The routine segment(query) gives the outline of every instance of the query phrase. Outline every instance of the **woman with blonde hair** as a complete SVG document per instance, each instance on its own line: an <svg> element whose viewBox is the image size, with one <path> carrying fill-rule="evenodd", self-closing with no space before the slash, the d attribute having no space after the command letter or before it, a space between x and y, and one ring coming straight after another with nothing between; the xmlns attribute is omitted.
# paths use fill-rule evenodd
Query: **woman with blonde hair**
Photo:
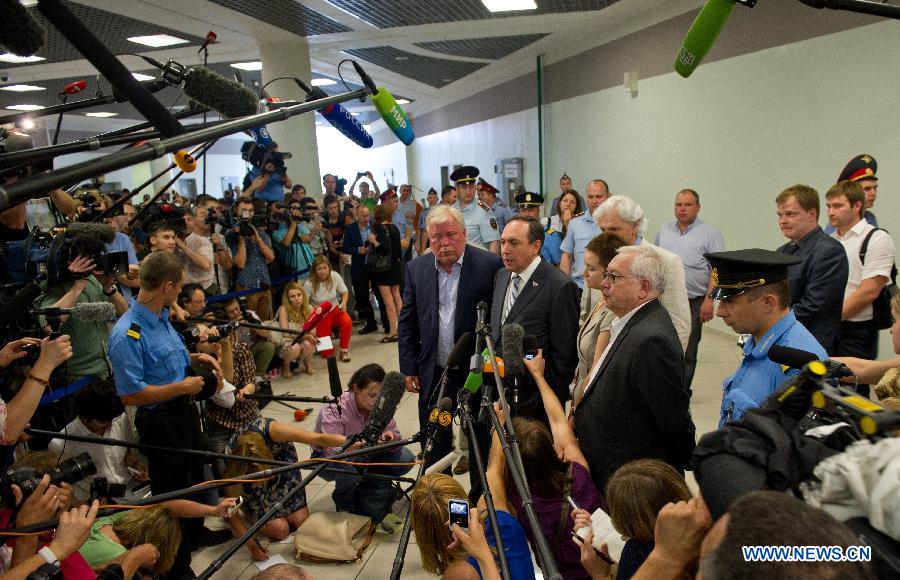
<svg viewBox="0 0 900 580"><path fill-rule="evenodd" d="M344 280L338 273L333 270L329 258L325 255L319 255L313 261L311 274L304 284L304 289L308 296L311 306L316 307L326 301L335 306L321 321L316 328L317 337L331 336L332 330L336 325L339 329L339 359L343 362L350 362L349 347L353 325L351 317L347 314L347 305L349 297L349 292Z"/></svg>
<svg viewBox="0 0 900 580"><path fill-rule="evenodd" d="M480 523L470 515L477 514L475 507L470 509L469 533L462 532L455 523L452 530L448 527L449 515L448 501L452 499L466 499L466 493L461 484L450 476L440 473L423 475L413 491L411 498L411 519L424 570L449 580L471 579L480 577L486 579L501 578L494 555L495 543L491 524L486 520ZM492 495L511 578L518 580L535 579L530 552L523 528L508 511L505 493ZM491 549L487 550L475 548L468 552L463 546L470 544L470 539L475 539L479 545L484 538ZM496 487L496 478L488 474L488 484L492 492ZM485 513L483 497L477 510Z"/></svg>
<svg viewBox="0 0 900 580"><path fill-rule="evenodd" d="M298 282L294 281L287 284L284 288L282 296L282 303L276 314L279 327L299 330L312 311L305 289ZM305 372L309 375L315 374L312 367L312 356L315 352L315 338L309 335L296 344L291 345L295 336L291 334L285 334L283 338L279 338L279 355L282 360L282 376L286 379L293 378L291 367L292 363L298 359L302 359Z"/></svg>

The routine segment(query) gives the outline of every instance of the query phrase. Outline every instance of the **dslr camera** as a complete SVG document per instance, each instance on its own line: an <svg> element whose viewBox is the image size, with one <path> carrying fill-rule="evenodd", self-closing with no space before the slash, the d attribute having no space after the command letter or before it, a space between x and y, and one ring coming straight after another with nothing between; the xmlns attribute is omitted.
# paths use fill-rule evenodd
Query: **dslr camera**
<svg viewBox="0 0 900 580"><path fill-rule="evenodd" d="M84 452L59 464L58 466L43 473L32 467L11 468L6 473L6 479L8 486L13 484L18 485L22 492L23 499L29 497L37 488L44 474L50 475L50 485L57 485L64 483L74 484L88 477L97 473L96 467L88 453ZM6 488L7 498L6 496L7 505L13 505L11 487Z"/></svg>

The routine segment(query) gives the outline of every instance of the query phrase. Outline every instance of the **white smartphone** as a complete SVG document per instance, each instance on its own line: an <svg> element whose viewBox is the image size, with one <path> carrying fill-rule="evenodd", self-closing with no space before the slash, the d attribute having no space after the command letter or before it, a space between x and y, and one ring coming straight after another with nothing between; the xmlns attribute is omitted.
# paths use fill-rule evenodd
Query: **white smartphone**
<svg viewBox="0 0 900 580"><path fill-rule="evenodd" d="M232 516L240 507L244 503L244 498L240 495L234 505L228 508L227 513L228 517Z"/></svg>

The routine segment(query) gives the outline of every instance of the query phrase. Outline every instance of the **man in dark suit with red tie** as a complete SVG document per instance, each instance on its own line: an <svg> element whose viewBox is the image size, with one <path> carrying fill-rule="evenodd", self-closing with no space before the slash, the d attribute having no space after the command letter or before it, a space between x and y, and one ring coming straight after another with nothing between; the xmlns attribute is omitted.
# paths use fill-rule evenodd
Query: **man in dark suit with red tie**
<svg viewBox="0 0 900 580"><path fill-rule="evenodd" d="M467 332L474 332L476 321L476 303L490 301L495 273L503 267L500 257L495 254L467 244L465 222L461 213L451 206L440 205L431 209L425 223L431 251L409 262L406 268L403 304L399 318L399 352L400 370L406 377L407 391L419 393L419 417L422 430L428 425L428 412L436 406L440 379L449 355L458 339ZM444 395L455 399L468 374L469 353L465 353L463 368L448 371L449 380ZM452 449L451 436L436 439L434 450L426 460L429 464L447 455ZM477 474L470 473L470 477L477 480Z"/></svg>
<svg viewBox="0 0 900 580"><path fill-rule="evenodd" d="M581 399L574 401L574 430L591 469L592 479L599 489L604 489L609 478L619 467L632 460L644 458L661 459L679 470L685 470L693 450L695 428L689 412L690 397L685 386L684 361L680 341L671 319L658 300L666 285L666 268L664 260L653 247L625 246L609 264L601 288L607 306L617 317L613 322L609 344L592 370Z"/></svg>

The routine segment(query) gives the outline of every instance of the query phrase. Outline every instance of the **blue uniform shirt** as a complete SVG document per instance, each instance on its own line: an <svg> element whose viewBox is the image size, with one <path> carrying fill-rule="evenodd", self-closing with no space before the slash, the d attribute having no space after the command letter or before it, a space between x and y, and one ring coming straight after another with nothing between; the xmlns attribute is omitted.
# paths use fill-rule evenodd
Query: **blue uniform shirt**
<svg viewBox="0 0 900 580"><path fill-rule="evenodd" d="M545 238L541 250L541 255L543 259L554 266L558 266L561 260L561 246L563 241L560 232L548 227L545 231Z"/></svg>
<svg viewBox="0 0 900 580"><path fill-rule="evenodd" d="M483 209L477 200L473 200L473 202L462 208L459 201L453 206L463 214L466 226L467 241L472 244L484 249L488 249L489 243L499 240L499 233L496 219L492 211Z"/></svg>
<svg viewBox="0 0 900 580"><path fill-rule="evenodd" d="M584 269L584 255L587 244L595 237L602 233L589 213L585 212L580 216L572 218L569 222L565 238L562 243L561 251L573 255L573 261L569 275L579 288L584 289L583 273Z"/></svg>
<svg viewBox="0 0 900 580"><path fill-rule="evenodd" d="M284 172L276 171L271 174L265 186L261 189L257 190L253 193L253 197L263 200L267 203L276 202L283 202L285 189L284 184ZM256 179L261 173L258 167L252 166L249 171L250 182Z"/></svg>
<svg viewBox="0 0 900 580"><path fill-rule="evenodd" d="M498 227L498 232L501 234L508 220L517 213L501 202L495 202L494 206L491 209L496 219Z"/></svg>
<svg viewBox="0 0 900 580"><path fill-rule="evenodd" d="M720 429L727 421L740 419L748 410L757 407L788 378L798 373L796 369L783 370L782 366L768 359L769 348L774 345L786 346L812 353L820 359L828 358L826 352L807 329L797 320L793 312L789 313L779 320L763 337L758 345L752 336L748 338L743 351L744 357L736 372L724 380L723 387L723 397L719 425Z"/></svg>
<svg viewBox="0 0 900 580"><path fill-rule="evenodd" d="M169 320L169 311L165 307L159 316L136 301L131 307L117 322L110 333L108 353L111 361L118 395L123 396L143 391L148 385L159 386L177 382L186 378L186 370L190 363L190 358L181 336L172 326ZM153 409L157 404L144 406Z"/></svg>

